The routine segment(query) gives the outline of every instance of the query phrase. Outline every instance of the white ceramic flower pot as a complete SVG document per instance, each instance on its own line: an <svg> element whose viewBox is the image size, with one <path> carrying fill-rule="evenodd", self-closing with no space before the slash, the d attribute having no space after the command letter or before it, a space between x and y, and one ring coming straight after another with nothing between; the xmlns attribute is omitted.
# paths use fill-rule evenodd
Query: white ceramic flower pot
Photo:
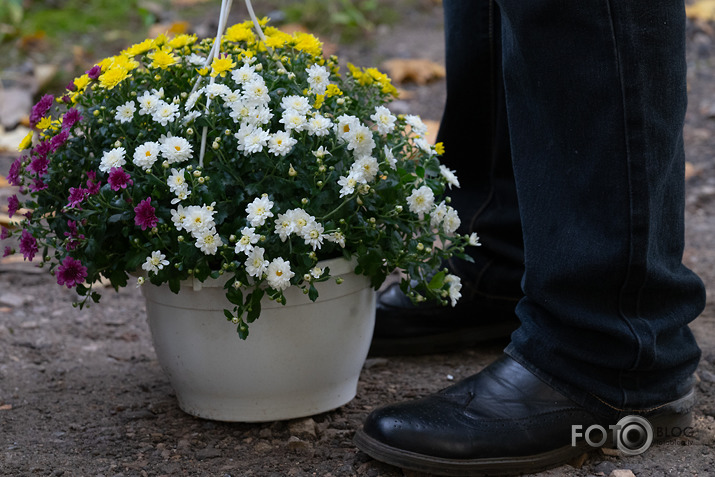
<svg viewBox="0 0 715 477"><path fill-rule="evenodd" d="M314 303L295 286L285 291L286 306L264 299L260 318L250 325L250 333L246 341L239 339L234 326L226 320L222 310L230 307L223 290L223 281L184 283L178 295L171 292L167 285L157 286L146 284L142 288L146 301L148 319L158 359L176 392L179 405L185 412L203 418L224 421L256 422L288 419L312 415L340 407L354 398L360 373L368 352L374 325L375 293L366 277L355 275L349 263L341 258L324 262L321 266L330 266L332 276L342 275L344 282L338 286L333 279L315 285L321 295Z"/></svg>

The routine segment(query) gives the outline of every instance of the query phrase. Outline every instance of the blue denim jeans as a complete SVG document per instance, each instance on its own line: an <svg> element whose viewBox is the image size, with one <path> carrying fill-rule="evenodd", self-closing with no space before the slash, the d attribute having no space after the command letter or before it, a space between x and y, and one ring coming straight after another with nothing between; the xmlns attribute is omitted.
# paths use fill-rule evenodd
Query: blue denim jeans
<svg viewBox="0 0 715 477"><path fill-rule="evenodd" d="M521 285L524 296L516 308L521 325L505 352L584 407L603 412L642 409L677 398L689 387L701 353L688 326L704 308L705 290L701 280L681 263L684 244L684 156L682 131L686 106L685 21L683 0L444 0L447 50L447 104L440 134L446 145L448 165L456 169L465 190L476 198L466 210L469 225L490 243L487 252L515 258L517 245L523 243L524 272Z"/></svg>

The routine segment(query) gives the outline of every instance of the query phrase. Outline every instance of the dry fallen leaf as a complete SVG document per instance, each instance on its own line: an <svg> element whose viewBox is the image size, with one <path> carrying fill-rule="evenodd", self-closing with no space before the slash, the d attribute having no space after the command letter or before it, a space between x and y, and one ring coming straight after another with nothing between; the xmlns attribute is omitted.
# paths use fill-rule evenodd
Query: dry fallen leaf
<svg viewBox="0 0 715 477"><path fill-rule="evenodd" d="M419 85L423 85L428 83L445 77L446 73L445 68L441 65L430 60L424 59L392 59L384 62L382 67L387 70L388 74L396 84L402 84L408 82L413 82Z"/></svg>
<svg viewBox="0 0 715 477"><path fill-rule="evenodd" d="M212 0L171 0L171 2L172 6L179 7L188 7L208 2Z"/></svg>
<svg viewBox="0 0 715 477"><path fill-rule="evenodd" d="M694 4L686 6L686 15L693 20L715 21L715 0L697 0Z"/></svg>
<svg viewBox="0 0 715 477"><path fill-rule="evenodd" d="M0 411L12 410L13 407L12 404L2 404L4 405L0 405Z"/></svg>
<svg viewBox="0 0 715 477"><path fill-rule="evenodd" d="M187 33L190 27L189 23L185 21L177 21L179 22L167 23L158 23L154 25L153 24L149 30L149 38L154 38L161 34L171 37L177 35Z"/></svg>
<svg viewBox="0 0 715 477"><path fill-rule="evenodd" d="M700 174L701 170L695 167L692 163L686 161L685 166L685 180L688 180Z"/></svg>

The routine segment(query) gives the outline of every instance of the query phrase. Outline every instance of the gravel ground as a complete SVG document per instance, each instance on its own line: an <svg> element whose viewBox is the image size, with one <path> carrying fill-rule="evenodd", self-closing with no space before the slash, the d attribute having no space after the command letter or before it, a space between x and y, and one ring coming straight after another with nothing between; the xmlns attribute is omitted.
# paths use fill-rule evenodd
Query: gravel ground
<svg viewBox="0 0 715 477"><path fill-rule="evenodd" d="M55 285L53 279L28 265L5 259L0 264L0 476L168 476L193 475L278 477L416 476L374 461L353 447L352 436L370 410L384 403L420 396L440 389L481 369L500 354L504 343L495 343L477 349L442 355L369 359L364 369L355 400L337 410L300 420L259 424L224 423L195 419L179 410L175 396L155 358L139 292L133 288L105 293L101 304L81 311L72 308L73 293ZM709 290L715 290L715 166L713 162L715 111L715 53L712 23L689 26L690 102L686 131L688 159L692 166L688 180L686 263L702 276ZM696 409L693 434L656 446L642 455L628 458L612 453L594 452L586 460L538 475L609 476L616 470L629 470L637 476L715 475L715 307L710 299L706 311L692 325L704 352L699 371L699 403ZM391 57L426 58L443 63L442 17L440 7L432 6L406 12L400 25L380 28L366 40L337 49L342 59L361 65L376 65ZM443 81L423 86L405 86L411 97L397 105L404 110L438 122L444 97ZM12 157L0 156L0 170L6 171Z"/></svg>

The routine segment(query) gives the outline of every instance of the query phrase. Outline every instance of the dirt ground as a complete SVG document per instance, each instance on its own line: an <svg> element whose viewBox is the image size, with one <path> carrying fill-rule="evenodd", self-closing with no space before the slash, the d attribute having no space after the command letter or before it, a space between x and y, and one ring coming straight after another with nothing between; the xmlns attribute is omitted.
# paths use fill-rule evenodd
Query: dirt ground
<svg viewBox="0 0 715 477"><path fill-rule="evenodd" d="M222 423L193 418L179 410L172 390L155 357L139 291L131 287L117 293L105 292L101 304L81 311L72 308L73 293L56 285L53 278L29 265L8 260L0 261L0 476L217 476L294 477L403 476L402 470L375 462L352 445L352 436L370 410L382 404L432 393L479 370L500 354L504 343L496 343L477 349L433 356L368 359L361 378L357 397L342 408L306 419L260 424ZM687 188L686 263L703 277L709 291L715 290L715 80L715 37L712 24L688 26L690 103L686 128L686 145L690 167ZM694 433L654 447L642 455L630 457L596 451L579 466L566 466L537 475L608 476L616 469L630 469L636 476L715 475L715 305L711 297L704 313L692 325L704 353L699 369L699 403L695 412ZM342 59L361 65L378 65L389 57L427 58L443 64L442 14L438 5L409 12L395 27L380 27L363 41L337 48ZM438 122L444 97L444 81L421 86L407 85L411 98L399 102L397 108ZM0 156L0 171L6 172L12 156Z"/></svg>

